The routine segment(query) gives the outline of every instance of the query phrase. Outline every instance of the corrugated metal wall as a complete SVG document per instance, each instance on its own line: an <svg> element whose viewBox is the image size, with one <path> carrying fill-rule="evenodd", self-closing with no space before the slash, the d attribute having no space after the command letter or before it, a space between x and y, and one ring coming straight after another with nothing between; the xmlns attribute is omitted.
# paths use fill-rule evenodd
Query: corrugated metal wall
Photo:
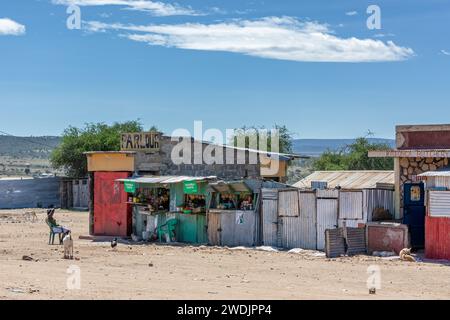
<svg viewBox="0 0 450 320"><path fill-rule="evenodd" d="M325 250L325 231L328 229L333 229L337 227L338 213L338 199L317 199L317 250Z"/></svg>
<svg viewBox="0 0 450 320"><path fill-rule="evenodd" d="M298 217L299 215L299 194L298 190L293 190L289 191L280 191L279 194L278 209L278 213L280 217Z"/></svg>
<svg viewBox="0 0 450 320"><path fill-rule="evenodd" d="M450 191L429 191L428 193L429 197L428 202L428 209L430 217L446 217L450 218Z"/></svg>
<svg viewBox="0 0 450 320"><path fill-rule="evenodd" d="M89 204L89 187L87 179L83 179L79 180L76 180L72 181L73 203L73 207L76 208L88 208Z"/></svg>
<svg viewBox="0 0 450 320"><path fill-rule="evenodd" d="M337 199L339 196L339 190L335 189L326 189L322 190L317 190L316 193L317 197L320 198L333 198Z"/></svg>
<svg viewBox="0 0 450 320"><path fill-rule="evenodd" d="M257 219L258 212L250 211L240 211L230 210L226 211L210 213L208 215L208 236L209 244L214 245L226 246L230 247L243 246L251 247L259 244L258 231L258 227L259 219Z"/></svg>
<svg viewBox="0 0 450 320"><path fill-rule="evenodd" d="M394 192L390 190L374 190L361 191L333 190L318 190L314 191L294 190L271 190L263 193L262 209L263 215L263 241L266 246L280 246L286 248L297 248L325 250L325 230L346 226L350 228L358 228L360 223L366 223L375 208L384 208L394 212ZM293 201L297 197L294 193L298 194L298 217L294 216L297 206ZM287 201L284 205L276 202ZM277 191L281 199L277 201Z"/></svg>
<svg viewBox="0 0 450 320"><path fill-rule="evenodd" d="M94 177L94 231L95 235L119 236L128 236L131 232L131 208L127 203L127 194L124 190L123 186L114 180L130 177L128 172L95 172Z"/></svg>
<svg viewBox="0 0 450 320"><path fill-rule="evenodd" d="M44 178L40 179L7 180L0 180L0 209L10 209L33 208L41 207L46 208L51 205L56 207L60 206L60 178Z"/></svg>
<svg viewBox="0 0 450 320"><path fill-rule="evenodd" d="M208 213L208 241L210 245L219 246L221 245L221 214L219 213Z"/></svg>
<svg viewBox="0 0 450 320"><path fill-rule="evenodd" d="M281 247L290 249L297 248L310 249L315 250L317 242L316 237L317 237L316 220L316 200L315 193L309 192L308 193L296 191L299 196L299 217L281 217L281 226L282 230L281 235Z"/></svg>
<svg viewBox="0 0 450 320"><path fill-rule="evenodd" d="M351 192L347 191L341 191L339 195L339 219L350 220L363 220L363 195L362 191Z"/></svg>
<svg viewBox="0 0 450 320"><path fill-rule="evenodd" d="M375 189L368 189L363 191L364 201L364 205L363 210L364 216L363 220L367 222L372 222L373 220L372 215L375 209L382 208L388 210L394 217L395 209L395 192L391 190Z"/></svg>
<svg viewBox="0 0 450 320"><path fill-rule="evenodd" d="M259 244L257 237L258 231L257 224L258 222L256 216L260 213L256 213L252 211L236 211L234 222L234 229L233 246L243 246L250 247L255 246ZM242 215L243 221L238 222L240 213Z"/></svg>
<svg viewBox="0 0 450 320"><path fill-rule="evenodd" d="M263 189L262 192L262 243L266 246L278 247L277 229L278 231L278 190L272 189Z"/></svg>
<svg viewBox="0 0 450 320"><path fill-rule="evenodd" d="M440 187L445 187L449 189L450 189L450 177L440 177L436 176L438 177L427 177L426 183L427 187L427 188Z"/></svg>
<svg viewBox="0 0 450 320"><path fill-rule="evenodd" d="M425 245L425 249L426 257L430 259L443 259L450 260L450 218L439 218L427 216L426 219L426 230L425 234L426 238Z"/></svg>

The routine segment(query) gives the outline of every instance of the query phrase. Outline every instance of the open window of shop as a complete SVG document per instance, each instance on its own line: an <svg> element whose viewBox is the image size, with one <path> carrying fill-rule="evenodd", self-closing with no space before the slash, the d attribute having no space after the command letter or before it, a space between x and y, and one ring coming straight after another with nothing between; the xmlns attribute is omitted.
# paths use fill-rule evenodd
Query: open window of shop
<svg viewBox="0 0 450 320"><path fill-rule="evenodd" d="M254 192L243 182L220 182L218 183L210 184L211 198L209 209L226 210L255 211L257 207L259 199L259 194Z"/></svg>

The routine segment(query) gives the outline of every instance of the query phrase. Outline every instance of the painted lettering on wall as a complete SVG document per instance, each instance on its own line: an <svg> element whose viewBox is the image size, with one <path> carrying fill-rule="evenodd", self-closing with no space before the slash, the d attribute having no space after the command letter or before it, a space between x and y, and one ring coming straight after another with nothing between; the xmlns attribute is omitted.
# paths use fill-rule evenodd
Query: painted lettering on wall
<svg viewBox="0 0 450 320"><path fill-rule="evenodd" d="M142 132L140 133L128 133L122 134L121 145L121 151L149 151L156 152L160 150L161 133L157 132Z"/></svg>

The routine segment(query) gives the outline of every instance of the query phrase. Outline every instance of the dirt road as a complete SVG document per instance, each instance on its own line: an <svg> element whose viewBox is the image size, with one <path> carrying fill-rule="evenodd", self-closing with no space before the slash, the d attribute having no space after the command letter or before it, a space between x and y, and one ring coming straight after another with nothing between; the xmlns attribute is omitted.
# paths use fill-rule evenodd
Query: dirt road
<svg viewBox="0 0 450 320"><path fill-rule="evenodd" d="M249 250L236 250L208 247L179 247L152 245L134 245L120 244L116 252L112 250L109 243L96 243L85 240L78 240L78 235L86 235L88 228L88 214L83 212L56 211L57 221L74 231L76 261L63 260L63 247L47 245L49 228L43 223L45 215L42 210L36 210L38 222L26 221L23 213L29 210L0 211L0 299L240 299L450 299L450 265L443 263L408 263L363 256L330 260L307 252L298 254ZM372 264L381 267L382 289L374 296L369 294L366 283L368 278L367 270ZM69 266L76 266L70 270L81 270L81 289L69 290L67 284L72 275L67 273ZM30 256L34 261L24 261L22 256Z"/></svg>

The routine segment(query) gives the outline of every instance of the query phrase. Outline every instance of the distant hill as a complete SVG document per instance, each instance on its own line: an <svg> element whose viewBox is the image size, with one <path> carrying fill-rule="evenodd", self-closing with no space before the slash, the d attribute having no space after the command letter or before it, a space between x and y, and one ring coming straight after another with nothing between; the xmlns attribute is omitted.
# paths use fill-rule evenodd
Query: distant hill
<svg viewBox="0 0 450 320"><path fill-rule="evenodd" d="M12 136L0 135L0 156L18 157L29 158L34 158L47 159L54 148L55 149L60 143L60 137L49 136L35 137L18 137Z"/></svg>
<svg viewBox="0 0 450 320"><path fill-rule="evenodd" d="M0 156L4 156L22 158L30 158L47 159L54 148L55 148L61 143L61 138L54 136L28 137L17 137L2 135L0 135ZM311 156L319 156L327 150L338 150L354 142L354 139L297 139L293 141L293 148L295 153ZM394 148L395 146L395 140L391 139L369 138L369 141L373 143L385 143Z"/></svg>
<svg viewBox="0 0 450 320"><path fill-rule="evenodd" d="M315 156L320 156L324 152L328 150L332 150L334 151L339 150L352 143L356 140L354 139L296 139L293 143L294 152L302 155ZM388 145L393 148L395 147L395 140L391 139L369 138L368 140L372 143L384 143Z"/></svg>

